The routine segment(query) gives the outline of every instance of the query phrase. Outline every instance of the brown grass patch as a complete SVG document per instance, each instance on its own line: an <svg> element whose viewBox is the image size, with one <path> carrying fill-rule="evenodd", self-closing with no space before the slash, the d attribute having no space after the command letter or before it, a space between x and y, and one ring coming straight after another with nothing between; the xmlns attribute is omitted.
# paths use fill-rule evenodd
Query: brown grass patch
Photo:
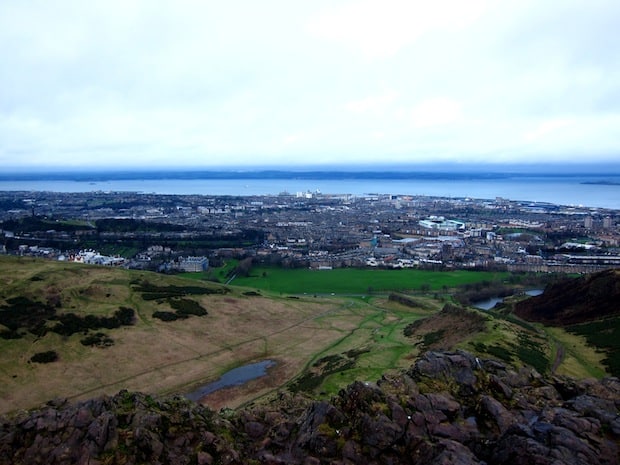
<svg viewBox="0 0 620 465"><path fill-rule="evenodd" d="M422 344L424 350L434 350L438 349L449 350L453 349L460 343L485 330L486 317L477 311L458 307L448 304L442 311L434 315L424 319L418 320L412 324L405 330L409 337L413 338L417 343Z"/></svg>
<svg viewBox="0 0 620 465"><path fill-rule="evenodd" d="M37 341L30 338L14 341L0 341L0 412L33 407L53 398L83 399L102 394L113 394L122 388L152 393L183 393L191 391L191 387L215 379L232 367L267 358L278 359L278 365L268 379L253 382L226 395L231 407L282 384L300 371L316 352L339 338L343 329L356 324L360 317L340 313L340 303L332 299L284 300L250 297L201 296L198 300L208 311L209 315L170 322L162 322L151 317L153 311L162 307L155 302L140 301L134 294L130 300L138 304L139 318L135 326L113 330L108 333L115 341L114 345L105 349L81 346L79 334L66 338L50 333ZM60 361L44 365L26 363L33 353L54 348L60 355Z"/></svg>

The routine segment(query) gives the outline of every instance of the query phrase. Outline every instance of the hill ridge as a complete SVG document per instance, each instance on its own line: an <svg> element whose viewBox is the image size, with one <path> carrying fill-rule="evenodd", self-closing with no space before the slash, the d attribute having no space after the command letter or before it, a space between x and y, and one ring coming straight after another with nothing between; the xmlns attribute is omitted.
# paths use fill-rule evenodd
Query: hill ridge
<svg viewBox="0 0 620 465"><path fill-rule="evenodd" d="M557 326L564 326L581 323L609 316L620 315L620 270L611 269L571 279L562 280L548 285L543 293L520 302L515 305L515 313L522 318L529 320Z"/></svg>

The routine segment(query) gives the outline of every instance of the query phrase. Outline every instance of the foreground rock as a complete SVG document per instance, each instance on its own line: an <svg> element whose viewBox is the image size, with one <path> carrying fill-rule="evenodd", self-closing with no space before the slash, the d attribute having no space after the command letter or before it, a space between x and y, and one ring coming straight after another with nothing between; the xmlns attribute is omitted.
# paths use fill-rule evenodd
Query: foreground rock
<svg viewBox="0 0 620 465"><path fill-rule="evenodd" d="M249 463L314 465L323 464L540 464L620 464L620 382L616 379L579 381L563 378L544 379L532 369L515 370L496 361L480 360L465 352L429 352L419 359L405 374L385 377L376 383L355 382L330 401L314 401L282 393L275 402L235 412L215 412L181 398L158 399L144 394L126 392L77 404L51 403L42 409L2 419L0 423L0 464L245 464Z"/></svg>

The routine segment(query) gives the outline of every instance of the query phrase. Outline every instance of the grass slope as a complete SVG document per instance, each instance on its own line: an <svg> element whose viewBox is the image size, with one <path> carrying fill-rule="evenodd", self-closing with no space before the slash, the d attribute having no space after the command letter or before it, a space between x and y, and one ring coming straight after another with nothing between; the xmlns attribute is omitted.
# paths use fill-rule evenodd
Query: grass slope
<svg viewBox="0 0 620 465"><path fill-rule="evenodd" d="M65 336L52 332L37 336L26 327L17 329L20 339L0 339L0 412L32 407L55 397L85 398L102 393L113 393L124 388L153 393L179 393L191 391L195 386L216 378L229 369L253 361L270 358L277 361L267 383L255 383L255 391L236 393L226 399L228 406L235 406L279 387L324 357L366 348L355 357L356 362L345 375L322 376L333 390L358 376L371 379L390 369L407 366L402 357L411 356L416 351L402 335L402 328L414 319L429 315L439 307L428 298L420 308L409 308L379 298L263 297L247 289L149 273L12 257L0 257L0 308L6 309L15 297L25 297L42 305L54 301L57 314L73 313L80 319L88 316L109 317L121 306L134 309L136 317L135 325L101 331L104 339L114 341L109 347L85 346L80 342L87 335L82 333ZM174 312L179 305L191 308L199 306L207 311L206 315L165 322L153 317L156 312ZM31 356L53 350L59 357L57 362L43 364L30 362ZM45 326L56 324L52 319Z"/></svg>
<svg viewBox="0 0 620 465"><path fill-rule="evenodd" d="M410 366L412 359L428 348L457 345L493 357L534 364L544 372L553 362L557 343L565 345L567 355L558 370L591 376L605 374L600 361L593 358L585 338L524 324L503 315L487 314L483 330L460 331L459 338L448 340L459 326L445 316L425 324L426 332L412 339L404 334L410 323L436 315L446 303L418 291L422 284L446 296L451 286L502 277L501 274L466 272L443 273L405 270L337 270L325 271L261 269L253 270L254 277L235 280L250 287L229 286L150 273L12 257L0 257L0 312L19 296L44 304L54 303L57 314L72 312L81 318L91 315L106 319L121 307L134 309L136 317L135 325L100 331L114 343L103 347L82 345L83 333L66 336L51 332L38 336L21 327L21 339L0 339L0 413L33 407L54 397L81 398L127 389L153 393L183 393L216 378L229 369L258 360L271 359L277 362L267 377L212 395L206 402L214 408L235 407L283 388L329 397L354 380L376 380L384 373ZM398 298L367 292L371 282L375 290L416 289L415 295L403 294ZM56 351L59 361L43 364L29 361L34 354ZM152 316L157 312L182 312L182 317L168 323Z"/></svg>
<svg viewBox="0 0 620 465"><path fill-rule="evenodd" d="M17 339L0 339L0 412L31 407L55 397L82 398L126 388L148 392L186 392L196 383L215 378L232 367L263 358L273 358L279 361L276 382L283 382L297 373L315 352L330 344L364 317L345 312L341 314L342 302L323 299L270 299L244 296L242 290L234 289L222 294L212 293L225 287L148 273L10 257L0 257L0 307L5 309L15 296L24 296L43 305L50 298L58 302L57 313L73 313L80 317L88 315L110 316L121 306L133 308L137 317L134 325L104 331L115 343L106 348L85 346L79 341L85 337L83 333L64 336L48 331L42 338L21 327L18 331L23 337ZM185 307L190 299L207 311L207 315L164 322L152 316L157 311L177 311L171 305L178 296L166 296L164 292L182 292ZM58 361L45 364L29 362L33 354L54 351L60 356ZM149 284L148 290L161 290L158 298L144 291L144 282Z"/></svg>

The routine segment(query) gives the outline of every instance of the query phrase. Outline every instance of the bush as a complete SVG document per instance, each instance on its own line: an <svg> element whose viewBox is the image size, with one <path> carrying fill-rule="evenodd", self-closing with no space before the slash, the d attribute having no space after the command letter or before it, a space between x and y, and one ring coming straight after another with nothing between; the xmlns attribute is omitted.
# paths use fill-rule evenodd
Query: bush
<svg viewBox="0 0 620 465"><path fill-rule="evenodd" d="M431 345L441 341L444 336L446 330L440 329L439 330L427 333L423 335L423 339L422 344L425 348L429 348Z"/></svg>
<svg viewBox="0 0 620 465"><path fill-rule="evenodd" d="M88 315L81 317L73 313L68 313L57 316L58 323L50 330L64 336L69 336L75 333L91 330L96 330L101 328L114 329L124 325L133 325L135 321L135 313L133 309L126 307L121 307L110 317L98 317L94 315Z"/></svg>
<svg viewBox="0 0 620 465"><path fill-rule="evenodd" d="M136 285L136 290L141 293L144 300L155 300L169 298L180 297L188 295L201 295L224 294L228 293L230 290L226 288L215 288L195 286L176 286L172 285L166 286L158 286L145 281Z"/></svg>
<svg viewBox="0 0 620 465"><path fill-rule="evenodd" d="M115 316L119 321L121 325L129 326L135 324L135 313L133 309L126 307L120 307L118 311L115 312Z"/></svg>
<svg viewBox="0 0 620 465"><path fill-rule="evenodd" d="M174 321L180 318L186 318L186 316L180 316L175 312L161 311L157 311L153 313L153 317L159 319L163 321Z"/></svg>
<svg viewBox="0 0 620 465"><path fill-rule="evenodd" d="M4 331L0 331L0 338L8 340L13 339L19 339L23 336L22 335L16 331L12 330L2 330Z"/></svg>
<svg viewBox="0 0 620 465"><path fill-rule="evenodd" d="M85 346L98 347L108 347L114 344L114 340L107 335L103 333L97 332L99 333L89 335L84 338L80 340L80 343Z"/></svg>
<svg viewBox="0 0 620 465"><path fill-rule="evenodd" d="M207 315L207 311L198 303L196 301L189 299L181 298L179 299L171 299L169 302L170 306L177 311L177 315L191 315L202 316Z"/></svg>
<svg viewBox="0 0 620 465"><path fill-rule="evenodd" d="M49 363L54 362L58 360L58 354L54 351L45 351L47 352L42 352L34 354L30 359L31 362L38 363Z"/></svg>

